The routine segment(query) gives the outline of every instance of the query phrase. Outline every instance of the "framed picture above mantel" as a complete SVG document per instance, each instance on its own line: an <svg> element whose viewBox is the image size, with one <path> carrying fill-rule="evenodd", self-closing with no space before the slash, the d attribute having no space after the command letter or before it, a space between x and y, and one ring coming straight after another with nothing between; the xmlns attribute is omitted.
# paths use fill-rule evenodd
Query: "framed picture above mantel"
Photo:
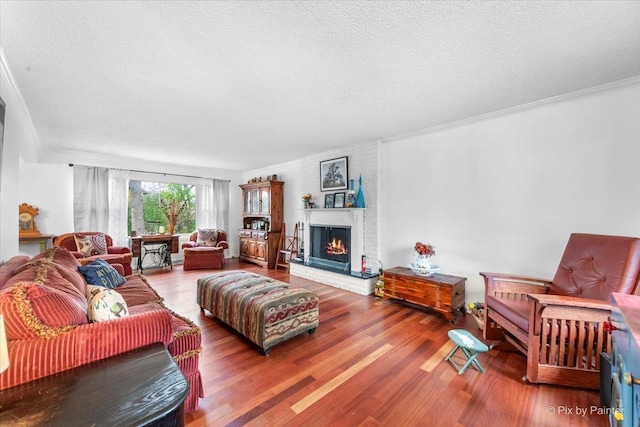
<svg viewBox="0 0 640 427"><path fill-rule="evenodd" d="M321 191L331 191L344 189L348 189L348 156L338 158L320 162L320 175Z"/></svg>

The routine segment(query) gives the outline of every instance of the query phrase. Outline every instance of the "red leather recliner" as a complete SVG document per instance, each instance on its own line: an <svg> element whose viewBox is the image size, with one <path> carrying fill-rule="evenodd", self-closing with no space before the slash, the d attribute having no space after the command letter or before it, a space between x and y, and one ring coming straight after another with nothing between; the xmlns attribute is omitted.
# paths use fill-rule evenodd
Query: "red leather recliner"
<svg viewBox="0 0 640 427"><path fill-rule="evenodd" d="M533 383L547 383L599 389L600 352L610 350L611 342L610 334L605 325L610 315L612 292L640 295L640 238L575 233L571 234L553 281L507 274L480 273L485 279L485 321L484 338L490 340L505 339L527 355L527 380Z"/></svg>

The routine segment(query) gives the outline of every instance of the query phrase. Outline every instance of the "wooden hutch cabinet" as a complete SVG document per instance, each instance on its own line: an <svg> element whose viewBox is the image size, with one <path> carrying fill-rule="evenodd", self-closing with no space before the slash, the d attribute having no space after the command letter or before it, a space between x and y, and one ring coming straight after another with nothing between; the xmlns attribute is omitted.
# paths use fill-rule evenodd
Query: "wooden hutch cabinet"
<svg viewBox="0 0 640 427"><path fill-rule="evenodd" d="M283 222L283 181L261 181L258 182L240 185L242 192L243 214L243 228L239 230L240 250L240 259L270 268L274 268L278 251L279 240Z"/></svg>

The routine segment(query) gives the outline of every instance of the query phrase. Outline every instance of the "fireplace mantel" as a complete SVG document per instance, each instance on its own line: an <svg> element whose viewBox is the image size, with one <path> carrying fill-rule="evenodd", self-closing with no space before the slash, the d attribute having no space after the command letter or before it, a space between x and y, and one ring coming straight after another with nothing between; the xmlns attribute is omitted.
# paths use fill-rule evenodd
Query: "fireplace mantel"
<svg viewBox="0 0 640 427"><path fill-rule="evenodd" d="M365 208L315 208L311 209L302 209L304 215L305 223L310 223L310 219L313 213L322 212L334 213L335 212L350 212L353 217L352 221L355 222L358 220L358 215L363 215Z"/></svg>

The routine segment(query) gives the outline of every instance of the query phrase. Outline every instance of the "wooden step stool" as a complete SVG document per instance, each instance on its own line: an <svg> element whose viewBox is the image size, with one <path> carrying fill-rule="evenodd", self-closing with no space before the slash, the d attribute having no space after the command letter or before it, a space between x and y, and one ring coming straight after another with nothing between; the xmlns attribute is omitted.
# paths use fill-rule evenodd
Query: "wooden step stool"
<svg viewBox="0 0 640 427"><path fill-rule="evenodd" d="M458 375L463 374L468 367L472 364L483 374L484 370L477 358L478 353L488 352L488 347L469 332L463 329L455 329L448 331L448 336L456 345L454 348L445 359L451 363L458 371ZM461 349L467 358L467 362L460 368L452 359L453 355L459 350L457 349Z"/></svg>

